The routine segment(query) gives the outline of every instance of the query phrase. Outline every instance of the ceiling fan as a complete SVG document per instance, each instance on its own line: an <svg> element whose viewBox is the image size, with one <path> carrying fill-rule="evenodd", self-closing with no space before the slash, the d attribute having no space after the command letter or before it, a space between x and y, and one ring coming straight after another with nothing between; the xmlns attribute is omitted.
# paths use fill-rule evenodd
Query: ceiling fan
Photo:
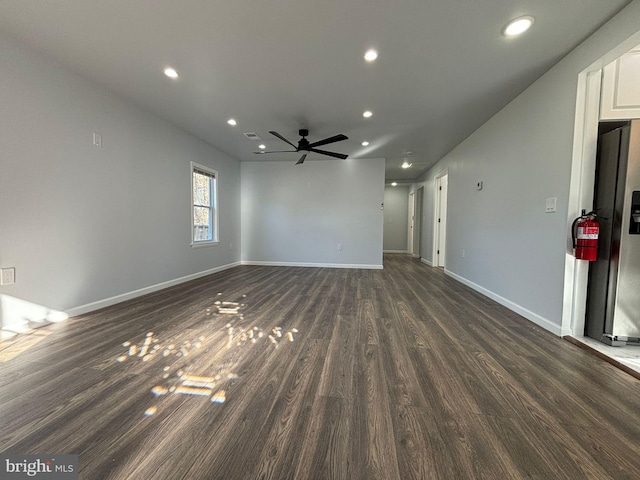
<svg viewBox="0 0 640 480"><path fill-rule="evenodd" d="M275 131L268 132L295 148L295 150L279 151L265 151L253 152L257 154L278 153L294 153L302 151L318 153L320 154L342 159L346 159L349 155L322 150L315 148L317 147L349 139L348 137L342 134L335 135L313 143L310 143L306 138L309 134L308 129L300 129L298 134L302 137L298 142L297 146ZM303 163L307 156L305 152L296 163L296 165Z"/></svg>

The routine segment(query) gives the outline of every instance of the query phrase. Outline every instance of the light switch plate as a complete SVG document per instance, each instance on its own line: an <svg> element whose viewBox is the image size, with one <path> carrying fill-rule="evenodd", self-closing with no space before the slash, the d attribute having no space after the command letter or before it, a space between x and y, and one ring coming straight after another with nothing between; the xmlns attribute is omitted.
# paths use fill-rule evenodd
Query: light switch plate
<svg viewBox="0 0 640 480"><path fill-rule="evenodd" d="M11 267L13 268L6 268L0 269L0 285L7 285L14 284L15 282L15 268Z"/></svg>
<svg viewBox="0 0 640 480"><path fill-rule="evenodd" d="M556 213L557 197L548 197L550 198L546 198L546 203L545 212L548 213Z"/></svg>
<svg viewBox="0 0 640 480"><path fill-rule="evenodd" d="M478 191L482 190L483 186L483 181L478 181L476 185L476 187Z"/></svg>

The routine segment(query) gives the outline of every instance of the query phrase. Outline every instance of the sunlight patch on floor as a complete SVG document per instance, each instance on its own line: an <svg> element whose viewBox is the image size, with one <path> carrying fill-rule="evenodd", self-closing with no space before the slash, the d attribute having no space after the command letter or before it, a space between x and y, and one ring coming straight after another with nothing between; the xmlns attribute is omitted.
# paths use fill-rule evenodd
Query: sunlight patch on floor
<svg viewBox="0 0 640 480"><path fill-rule="evenodd" d="M240 375L229 367L242 351L247 348L260 348L260 344L277 349L281 344L294 342L299 330L295 328L285 331L280 325L266 331L256 325L248 327L232 325L243 320L242 309L247 305L241 302L216 300L211 307L205 309L204 316L223 318L228 322L223 327L206 335L193 333L195 338L187 339L170 338L165 343L152 331L147 332L142 338L127 340L120 345L125 350L114 360L120 364L129 364L133 362L148 362L151 368L162 365L161 371L158 375L160 382L149 390L156 402L144 411L144 416L150 417L156 415L159 410L158 402L173 395L179 395L196 398L207 398L212 404L224 404L227 400L229 386L240 379ZM204 368L196 364L211 364L216 366ZM189 356L189 363L184 362Z"/></svg>

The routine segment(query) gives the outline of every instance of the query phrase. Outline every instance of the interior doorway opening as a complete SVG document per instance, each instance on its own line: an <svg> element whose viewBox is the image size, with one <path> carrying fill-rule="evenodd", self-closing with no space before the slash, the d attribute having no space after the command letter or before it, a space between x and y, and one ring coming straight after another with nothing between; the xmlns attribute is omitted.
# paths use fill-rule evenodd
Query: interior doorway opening
<svg viewBox="0 0 640 480"><path fill-rule="evenodd" d="M639 31L598 60L580 74L578 79L575 124L567 223L567 246L565 258L564 294L561 335L579 337L584 336L588 285L588 263L574 259L570 228L573 219L578 216L582 208L593 205L598 135L598 128L601 118L602 74L604 68L640 44L640 31Z"/></svg>
<svg viewBox="0 0 640 480"><path fill-rule="evenodd" d="M434 232L432 261L433 267L445 267L446 259L446 240L447 208L448 172L447 170L435 178L434 221Z"/></svg>
<svg viewBox="0 0 640 480"><path fill-rule="evenodd" d="M414 241L413 243L414 247L413 257L422 258L422 230L423 208L424 187L420 187L415 192L414 201L415 199L414 216L414 227L413 231Z"/></svg>
<svg viewBox="0 0 640 480"><path fill-rule="evenodd" d="M414 254L414 235L415 207L415 197L414 192L409 193L408 206L408 219L407 246L407 250L409 254Z"/></svg>

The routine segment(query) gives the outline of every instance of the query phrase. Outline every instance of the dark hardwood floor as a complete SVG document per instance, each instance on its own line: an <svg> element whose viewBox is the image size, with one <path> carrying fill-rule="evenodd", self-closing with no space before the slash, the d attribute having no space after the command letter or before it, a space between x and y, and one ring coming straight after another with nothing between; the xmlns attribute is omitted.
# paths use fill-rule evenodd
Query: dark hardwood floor
<svg viewBox="0 0 640 480"><path fill-rule="evenodd" d="M0 344L0 452L25 454L79 454L81 479L387 479L640 479L640 381L556 336L407 255L386 255L383 270L362 270L242 266L31 332Z"/></svg>

